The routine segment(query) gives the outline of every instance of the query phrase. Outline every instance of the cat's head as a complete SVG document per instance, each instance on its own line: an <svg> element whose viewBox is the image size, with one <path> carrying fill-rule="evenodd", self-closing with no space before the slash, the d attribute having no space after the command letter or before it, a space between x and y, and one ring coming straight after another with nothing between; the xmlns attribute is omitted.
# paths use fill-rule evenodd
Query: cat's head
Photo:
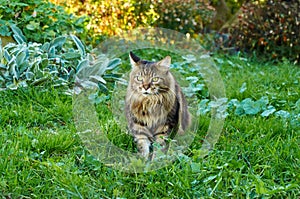
<svg viewBox="0 0 300 199"><path fill-rule="evenodd" d="M171 62L171 58L172 57L168 56L161 60L157 62L152 62L143 60L131 52L130 52L129 56L132 68L130 75L130 84L131 90L140 94L146 97L153 95L157 95L165 92L169 92L173 83L172 75L169 71L170 66Z"/></svg>

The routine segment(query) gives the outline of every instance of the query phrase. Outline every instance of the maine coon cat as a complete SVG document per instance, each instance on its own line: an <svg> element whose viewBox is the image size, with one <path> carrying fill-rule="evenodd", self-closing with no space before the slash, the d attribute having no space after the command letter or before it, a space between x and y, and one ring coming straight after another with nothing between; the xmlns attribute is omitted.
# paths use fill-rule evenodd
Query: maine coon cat
<svg viewBox="0 0 300 199"><path fill-rule="evenodd" d="M190 124L190 114L188 110L186 100L179 85L170 71L171 57L169 56L157 62L144 61L130 51L129 57L132 66L125 102L125 111L129 129L137 145L138 150L141 155L148 158L151 151L152 145L154 142L158 143L163 151L167 151L167 144L166 140L172 135L176 133L183 134Z"/></svg>

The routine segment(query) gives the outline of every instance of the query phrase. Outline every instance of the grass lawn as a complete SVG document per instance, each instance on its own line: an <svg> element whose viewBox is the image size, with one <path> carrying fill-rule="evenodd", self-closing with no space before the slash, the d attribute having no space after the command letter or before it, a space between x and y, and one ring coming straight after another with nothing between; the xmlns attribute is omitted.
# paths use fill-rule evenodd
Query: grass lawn
<svg viewBox="0 0 300 199"><path fill-rule="evenodd" d="M265 117L260 114L264 111L254 114L244 114L233 109L228 112L220 139L210 154L204 158L199 158L198 154L202 137L200 132L205 132L208 127L210 118L209 113L200 117L199 133L186 155L178 158L173 164L156 171L145 173L124 173L106 166L101 163L89 154L76 132L72 111L72 97L64 94L64 90L49 88L29 88L12 91L0 91L0 195L4 198L151 198L300 198L300 68L286 63L277 64L253 62L237 57L228 58L220 56L215 61L220 70L226 89L226 95L229 100L236 99L239 103L248 98L255 102L264 97L268 98L268 107L272 107L277 110ZM109 100L106 110L101 110L101 114L110 114ZM134 145L128 143L129 148Z"/></svg>

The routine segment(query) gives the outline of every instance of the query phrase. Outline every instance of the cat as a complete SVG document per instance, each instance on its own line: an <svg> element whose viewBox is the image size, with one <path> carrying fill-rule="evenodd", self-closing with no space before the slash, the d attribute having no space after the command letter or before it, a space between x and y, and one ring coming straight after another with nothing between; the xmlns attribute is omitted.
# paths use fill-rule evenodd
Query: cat
<svg viewBox="0 0 300 199"><path fill-rule="evenodd" d="M129 56L132 68L130 74L129 82L126 95L125 104L125 111L129 129L136 143L139 154L143 157L148 158L154 153L151 151L153 143L158 143L162 151L166 152L168 148L167 141L173 135L177 133L182 134L186 131L190 124L191 117L187 106L187 102L179 85L170 71L171 57L167 56L163 59L157 62L152 62L143 60L130 51Z"/></svg>

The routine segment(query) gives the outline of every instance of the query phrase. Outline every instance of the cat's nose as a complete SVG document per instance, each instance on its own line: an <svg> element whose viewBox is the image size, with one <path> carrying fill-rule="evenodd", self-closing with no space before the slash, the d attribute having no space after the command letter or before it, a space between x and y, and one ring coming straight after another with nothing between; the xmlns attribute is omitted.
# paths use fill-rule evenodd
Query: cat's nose
<svg viewBox="0 0 300 199"><path fill-rule="evenodd" d="M146 90L148 90L150 88L150 84L143 84L143 88Z"/></svg>

